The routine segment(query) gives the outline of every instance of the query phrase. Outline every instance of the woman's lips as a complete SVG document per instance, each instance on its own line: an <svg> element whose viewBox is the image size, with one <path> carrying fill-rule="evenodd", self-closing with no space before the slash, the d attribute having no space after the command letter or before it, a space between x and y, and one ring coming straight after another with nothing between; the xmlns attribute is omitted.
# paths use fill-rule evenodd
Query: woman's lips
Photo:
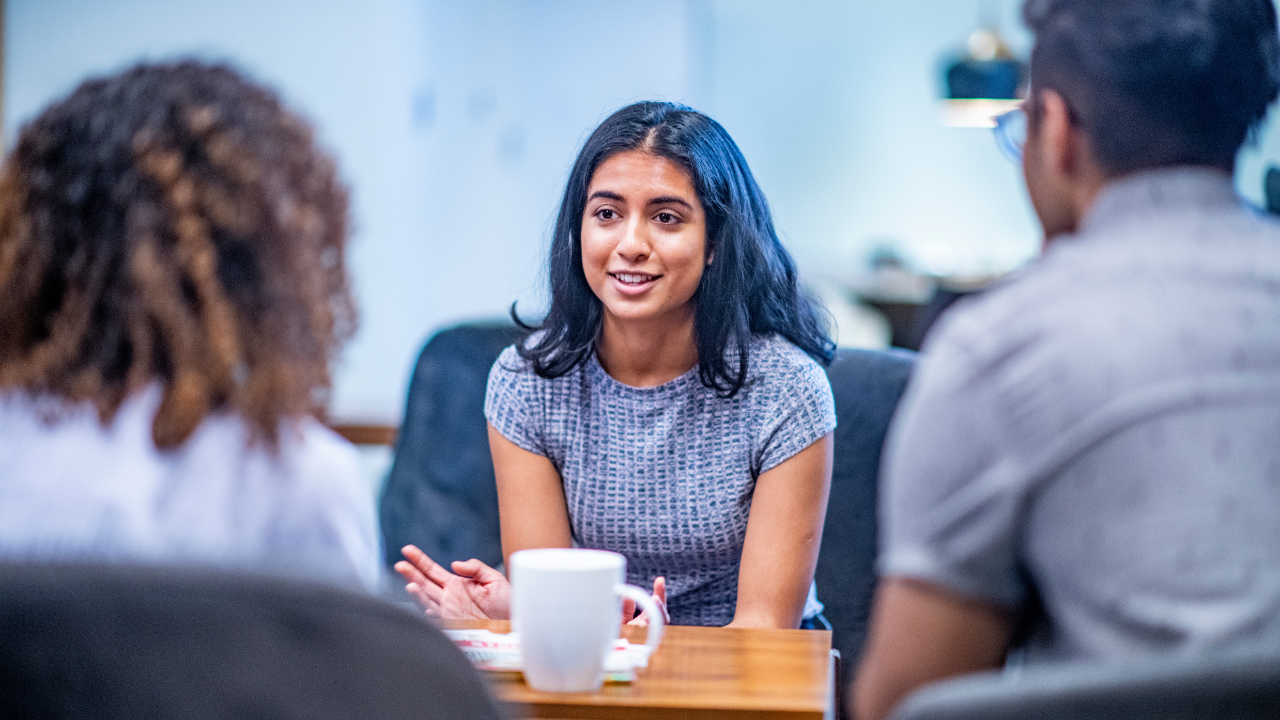
<svg viewBox="0 0 1280 720"><path fill-rule="evenodd" d="M613 273L608 273L614 280L617 287L620 291L629 294L642 292L650 287L661 276L642 273L615 272Z"/></svg>

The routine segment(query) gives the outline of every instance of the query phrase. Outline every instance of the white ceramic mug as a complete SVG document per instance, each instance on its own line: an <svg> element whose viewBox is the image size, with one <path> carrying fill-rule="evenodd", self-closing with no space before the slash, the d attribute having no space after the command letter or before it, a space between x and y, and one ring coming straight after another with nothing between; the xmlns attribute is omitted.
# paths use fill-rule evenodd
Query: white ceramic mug
<svg viewBox="0 0 1280 720"><path fill-rule="evenodd" d="M664 619L661 611L646 590L624 583L626 560L622 555L607 551L584 549L534 549L514 552L510 557L512 631L519 634L524 676L529 686L539 690L563 692L588 691L599 688L603 682L605 658L619 634L622 596L631 599L648 612L650 618L646 642L651 653L657 648L663 632Z"/></svg>

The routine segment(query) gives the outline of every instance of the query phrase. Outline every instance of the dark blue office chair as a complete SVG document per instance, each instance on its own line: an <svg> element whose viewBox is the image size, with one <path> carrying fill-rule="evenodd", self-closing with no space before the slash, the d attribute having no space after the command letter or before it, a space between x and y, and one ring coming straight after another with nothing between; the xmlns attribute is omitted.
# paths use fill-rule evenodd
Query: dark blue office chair
<svg viewBox="0 0 1280 720"><path fill-rule="evenodd" d="M834 463L831 490L815 577L819 599L826 605L824 615L833 627L833 646L842 656L839 698L843 698L849 668L855 668L864 640L874 587L877 540L877 485L882 445L890 422L914 364L915 353L904 350L879 351L842 349L827 370L836 405L838 425L834 435Z"/></svg>
<svg viewBox="0 0 1280 720"><path fill-rule="evenodd" d="M489 370L501 351L521 338L525 332L510 323L462 325L442 330L430 339L420 355L409 390L404 421L398 437L394 462L384 489L380 511L387 566L401 559L400 548L412 542L446 568L451 561L477 558L494 567L502 562L496 489L483 406Z"/></svg>
<svg viewBox="0 0 1280 720"><path fill-rule="evenodd" d="M109 566L0 564L0 717L21 720L121 720L141 718L164 720L314 720L368 718L415 720L465 718L496 720L504 716L480 676L456 647L420 615L366 595L319 584L206 569Z"/></svg>
<svg viewBox="0 0 1280 720"><path fill-rule="evenodd" d="M1063 665L1022 670L1015 673L981 673L930 685L909 696L894 713L892 720L1258 720L1280 718L1280 649L1267 656L1185 659L1154 659L1117 664Z"/></svg>

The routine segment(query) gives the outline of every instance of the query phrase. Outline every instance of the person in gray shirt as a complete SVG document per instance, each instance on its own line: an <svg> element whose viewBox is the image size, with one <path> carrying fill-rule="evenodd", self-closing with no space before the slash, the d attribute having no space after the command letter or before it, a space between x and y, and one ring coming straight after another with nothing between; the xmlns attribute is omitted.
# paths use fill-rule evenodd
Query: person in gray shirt
<svg viewBox="0 0 1280 720"><path fill-rule="evenodd" d="M1236 152L1276 98L1280 41L1271 0L1132 0L1030 0L1023 15L1036 36L1021 152L1028 192L1045 231L1045 252L1037 262L985 295L955 307L930 338L890 432L882 474L880 583L852 702L863 720L885 717L910 691L933 680L1001 665L1015 645L1029 663L1251 652L1280 645L1280 223L1244 205L1231 183Z"/></svg>

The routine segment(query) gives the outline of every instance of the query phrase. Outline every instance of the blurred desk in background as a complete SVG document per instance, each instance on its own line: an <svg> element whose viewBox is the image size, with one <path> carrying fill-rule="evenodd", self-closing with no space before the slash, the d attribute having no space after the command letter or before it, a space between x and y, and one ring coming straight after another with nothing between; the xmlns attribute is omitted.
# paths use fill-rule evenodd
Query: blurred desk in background
<svg viewBox="0 0 1280 720"><path fill-rule="evenodd" d="M329 425L330 429L350 442L357 445L377 445L394 447L397 438L399 427L389 425L352 424L333 423Z"/></svg>
<svg viewBox="0 0 1280 720"><path fill-rule="evenodd" d="M546 693L529 688L519 673L485 673L495 694L516 717L535 718L645 720L729 720L820 720L835 717L834 668L830 632L807 630L767 630L669 626L657 652L633 683L609 683L595 693ZM501 634L510 631L508 621L443 621L448 629L487 629ZM644 642L646 628L627 625L621 634L633 643Z"/></svg>
<svg viewBox="0 0 1280 720"><path fill-rule="evenodd" d="M924 339L935 322L950 305L964 297L979 293L1001 276L947 277L936 277L895 270L864 275L848 276L834 279L851 297L881 313L888 322L891 331L890 346L919 351Z"/></svg>

